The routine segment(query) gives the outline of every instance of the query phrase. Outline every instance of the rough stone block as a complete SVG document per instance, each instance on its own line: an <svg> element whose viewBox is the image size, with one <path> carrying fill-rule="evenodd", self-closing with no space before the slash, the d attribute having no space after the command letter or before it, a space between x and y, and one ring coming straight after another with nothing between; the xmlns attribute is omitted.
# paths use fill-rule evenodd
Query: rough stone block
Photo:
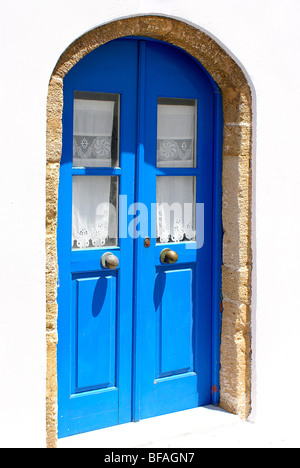
<svg viewBox="0 0 300 468"><path fill-rule="evenodd" d="M238 269L226 267L227 266L223 265L222 270L222 291L223 297L239 303L249 304L251 300L251 267L246 266Z"/></svg>

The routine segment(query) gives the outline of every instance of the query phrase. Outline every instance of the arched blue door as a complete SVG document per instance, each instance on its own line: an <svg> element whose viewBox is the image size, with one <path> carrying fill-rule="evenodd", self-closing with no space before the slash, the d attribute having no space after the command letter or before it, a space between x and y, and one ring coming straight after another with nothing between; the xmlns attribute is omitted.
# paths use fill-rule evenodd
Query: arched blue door
<svg viewBox="0 0 300 468"><path fill-rule="evenodd" d="M58 385L59 437L96 429L212 403L214 353L212 327L216 288L213 283L216 265L214 234L215 230L214 171L216 144L216 90L206 72L190 57L178 49L160 42L129 38L111 42L89 54L73 67L64 80L63 145L60 175L58 217L58 253L59 273L58 296Z"/></svg>

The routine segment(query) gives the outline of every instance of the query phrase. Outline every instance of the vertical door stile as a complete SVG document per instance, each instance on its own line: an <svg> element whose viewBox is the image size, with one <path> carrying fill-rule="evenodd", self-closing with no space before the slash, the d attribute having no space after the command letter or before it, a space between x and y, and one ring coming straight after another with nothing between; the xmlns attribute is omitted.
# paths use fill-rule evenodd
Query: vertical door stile
<svg viewBox="0 0 300 468"><path fill-rule="evenodd" d="M138 338L141 334L141 318L139 313L141 297L138 293L138 285L140 262L138 262L139 254L139 246L138 239L134 239L134 273L133 286L134 290L133 297L133 361L132 409L132 421L140 421L140 377L142 352ZM135 203L140 203L140 194L141 170L144 159L145 119L145 83L146 61L146 45L145 41L139 41L138 54L138 86L137 109L137 155L136 166L135 189Z"/></svg>

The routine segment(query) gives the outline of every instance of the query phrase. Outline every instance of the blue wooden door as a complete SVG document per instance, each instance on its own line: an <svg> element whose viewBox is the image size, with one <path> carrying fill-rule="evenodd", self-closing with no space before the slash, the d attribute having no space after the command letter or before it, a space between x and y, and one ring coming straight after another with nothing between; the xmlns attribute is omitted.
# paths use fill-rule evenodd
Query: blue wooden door
<svg viewBox="0 0 300 468"><path fill-rule="evenodd" d="M215 141L215 93L210 79L199 65L182 51L160 42L129 38L111 42L89 54L73 67L64 80L63 147L60 174L58 220L58 253L59 273L58 296L58 385L59 437L83 432L212 403L213 365L212 361L213 251L213 181Z"/></svg>

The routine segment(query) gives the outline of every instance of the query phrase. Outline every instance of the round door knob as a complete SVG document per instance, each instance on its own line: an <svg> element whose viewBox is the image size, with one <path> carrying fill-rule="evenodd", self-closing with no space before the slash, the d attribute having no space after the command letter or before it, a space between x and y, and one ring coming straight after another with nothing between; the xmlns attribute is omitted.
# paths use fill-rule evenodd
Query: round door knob
<svg viewBox="0 0 300 468"><path fill-rule="evenodd" d="M104 268L111 269L115 269L118 267L119 263L119 259L114 255L110 252L106 252L108 253L103 254L101 258L101 263Z"/></svg>
<svg viewBox="0 0 300 468"><path fill-rule="evenodd" d="M161 253L160 258L162 263L173 264L177 262L178 258L178 254L170 249L166 248Z"/></svg>

